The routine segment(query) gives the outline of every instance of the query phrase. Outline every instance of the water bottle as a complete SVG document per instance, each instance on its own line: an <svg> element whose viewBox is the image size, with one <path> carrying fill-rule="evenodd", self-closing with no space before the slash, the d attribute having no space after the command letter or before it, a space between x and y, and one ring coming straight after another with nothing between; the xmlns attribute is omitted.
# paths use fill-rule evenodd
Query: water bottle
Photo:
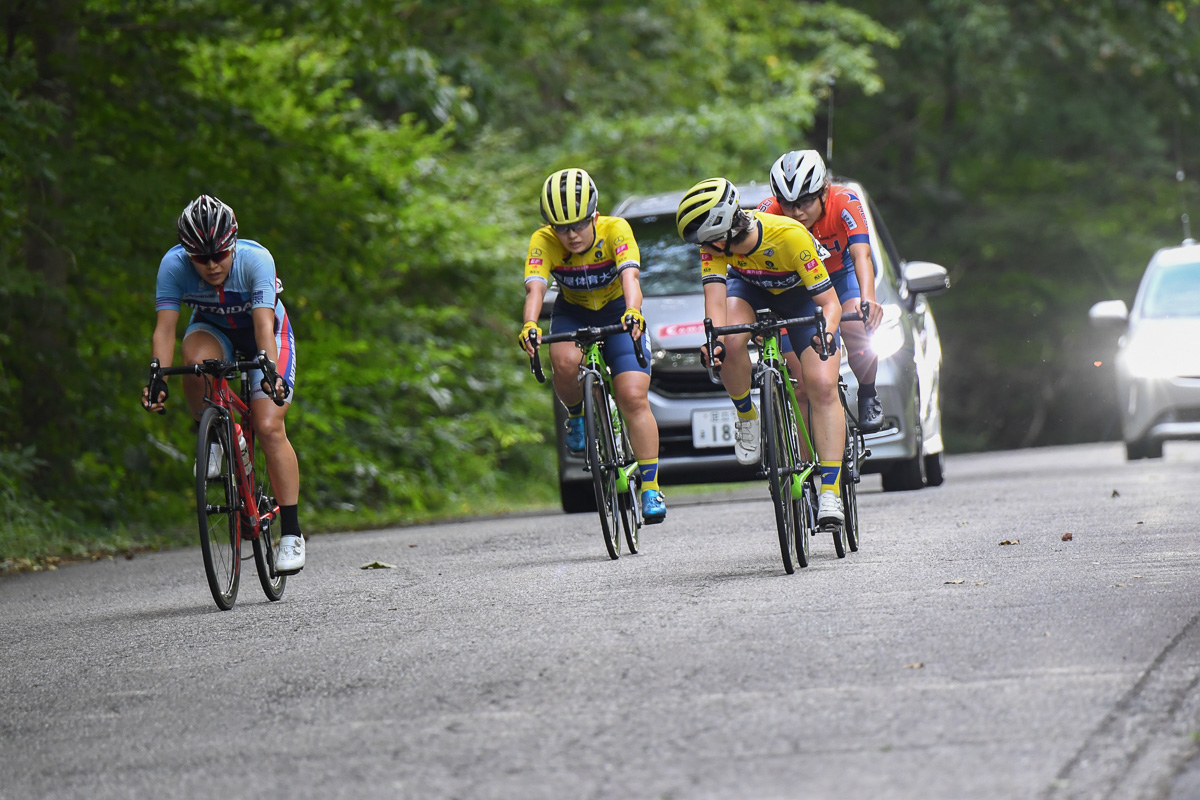
<svg viewBox="0 0 1200 800"><path fill-rule="evenodd" d="M246 475L250 475L252 471L252 466L248 444L240 426L235 422L235 429L237 436L238 444L242 462Z"/></svg>

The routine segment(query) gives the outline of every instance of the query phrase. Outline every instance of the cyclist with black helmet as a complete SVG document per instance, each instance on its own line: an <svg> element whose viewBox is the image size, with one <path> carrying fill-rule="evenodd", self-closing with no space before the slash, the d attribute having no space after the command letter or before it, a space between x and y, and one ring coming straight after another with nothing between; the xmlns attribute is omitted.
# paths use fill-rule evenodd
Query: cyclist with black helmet
<svg viewBox="0 0 1200 800"><path fill-rule="evenodd" d="M786 152L776 160L770 171L770 184L774 196L759 203L758 210L790 217L804 224L834 257L825 264L846 314L856 314L866 305L865 320L845 320L840 328L846 344L847 361L858 381L858 426L865 432L879 431L883 423L882 407L875 386L879 359L870 347L870 333L878 327L883 317L882 309L875 299L875 278L867 220L861 199L848 187L832 183L820 154L813 149Z"/></svg>
<svg viewBox="0 0 1200 800"><path fill-rule="evenodd" d="M232 209L216 197L201 195L186 206L177 222L178 243L165 254L159 266L156 290L157 321L152 338L152 355L165 368L174 361L177 324L183 304L193 309L182 343L183 364L197 364L209 359L233 360L236 353L248 358L263 350L274 367L274 381L269 383L258 369L248 376L253 388L251 406L256 434L266 456L267 468L280 510L281 538L276 557L276 571L285 574L297 573L305 564L305 547L297 516L299 485L297 456L287 437L284 422L295 384L296 370L294 334L279 295L282 289L271 253L256 241L238 238L238 224ZM197 421L204 410L204 385L202 376L184 376L184 396ZM150 411L162 411L168 396L166 381L162 379L142 390L142 406ZM218 477L224 454L214 453L208 466ZM283 398L283 406L277 406L272 398Z"/></svg>
<svg viewBox="0 0 1200 800"><path fill-rule="evenodd" d="M532 356L529 334L543 335L537 323L551 278L557 282L559 293L552 310L550 334L569 333L583 327L603 327L621 322L629 333L610 336L604 343L604 358L611 371L617 404L628 423L630 442L639 465L642 482L641 505L646 523L662 523L666 514L665 500L658 482L659 431L648 401L651 368L638 365L634 348L641 348L648 363L650 355L645 320L641 313L640 252L627 220L599 214L596 185L585 170L574 168L553 172L542 185L541 214L546 223L531 236L525 267L525 301L519 343ZM582 388L576 378L583 353L570 341L550 344L555 393L568 411L566 442L570 451L581 452L585 445Z"/></svg>
<svg viewBox="0 0 1200 800"><path fill-rule="evenodd" d="M822 261L823 248L803 225L786 217L742 210L738 190L725 178L708 178L685 192L676 214L677 231L686 242L699 245L705 314L716 327L754 322L756 309L768 308L784 319L813 315L819 306L827 327L824 349L833 356L821 359L822 344L814 326L789 329L786 357L791 375L801 383L810 405L810 428L820 461L821 485L818 519L823 525L845 522L840 494L841 461L845 440L845 419L838 393L840 338L837 333L842 308ZM722 365L721 378L737 412L735 454L741 464L755 464L759 459L760 421L751 396L751 363L748 350L749 333L722 337L710 355L706 344L702 349L703 359Z"/></svg>

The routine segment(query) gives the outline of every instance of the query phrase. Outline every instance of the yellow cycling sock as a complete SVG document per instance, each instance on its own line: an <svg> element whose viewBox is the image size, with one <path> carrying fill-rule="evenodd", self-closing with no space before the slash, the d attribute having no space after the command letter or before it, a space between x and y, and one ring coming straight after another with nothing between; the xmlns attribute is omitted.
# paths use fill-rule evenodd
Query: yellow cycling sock
<svg viewBox="0 0 1200 800"><path fill-rule="evenodd" d="M840 479L841 463L833 461L821 461L820 466L822 477L821 491L831 491L840 496Z"/></svg>
<svg viewBox="0 0 1200 800"><path fill-rule="evenodd" d="M753 419L757 418L757 414L752 402L749 388L745 393L736 397L730 394L730 397L735 406L739 419Z"/></svg>
<svg viewBox="0 0 1200 800"><path fill-rule="evenodd" d="M640 460L638 462L641 476L642 490L659 490L659 486L657 478L659 459Z"/></svg>
<svg viewBox="0 0 1200 800"><path fill-rule="evenodd" d="M569 417L579 417L583 416L584 410L584 402L581 398L579 402L573 405L566 405L566 409Z"/></svg>

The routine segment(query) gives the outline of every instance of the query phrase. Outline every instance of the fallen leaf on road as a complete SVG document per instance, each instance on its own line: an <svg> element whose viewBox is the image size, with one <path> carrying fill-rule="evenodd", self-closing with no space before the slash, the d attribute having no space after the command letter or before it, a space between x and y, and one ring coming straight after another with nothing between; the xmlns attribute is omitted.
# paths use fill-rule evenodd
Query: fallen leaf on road
<svg viewBox="0 0 1200 800"><path fill-rule="evenodd" d="M905 665L904 669L919 669L923 668L923 663L917 661L916 663Z"/></svg>
<svg viewBox="0 0 1200 800"><path fill-rule="evenodd" d="M963 584L965 581L961 579L957 579L959 580L953 580L945 581L945 584Z"/></svg>
<svg viewBox="0 0 1200 800"><path fill-rule="evenodd" d="M1020 543L1019 539L1015 540L1005 540L999 543L1001 546L1010 545L1016 545Z"/></svg>
<svg viewBox="0 0 1200 800"><path fill-rule="evenodd" d="M1120 496L1118 491L1115 488L1112 492L1111 497L1115 498Z"/></svg>
<svg viewBox="0 0 1200 800"><path fill-rule="evenodd" d="M371 569L395 569L396 565L391 564L379 561L375 561L364 565L360 568L364 570Z"/></svg>
<svg viewBox="0 0 1200 800"><path fill-rule="evenodd" d="M978 581L973 583L973 585L978 586L988 585L989 581Z"/></svg>
<svg viewBox="0 0 1200 800"><path fill-rule="evenodd" d="M1070 532L1066 532L1061 536L1062 541L1073 541L1073 534Z"/></svg>

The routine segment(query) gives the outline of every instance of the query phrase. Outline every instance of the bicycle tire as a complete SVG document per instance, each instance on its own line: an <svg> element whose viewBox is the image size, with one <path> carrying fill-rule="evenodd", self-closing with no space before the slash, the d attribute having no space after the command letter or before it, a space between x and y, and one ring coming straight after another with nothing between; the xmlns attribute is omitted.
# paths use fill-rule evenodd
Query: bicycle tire
<svg viewBox="0 0 1200 800"><path fill-rule="evenodd" d="M865 447L861 432L848 422L846 446L842 467L841 490L845 520L844 526L847 544L851 552L858 552L861 532L859 522L857 499L857 486L860 479L860 455Z"/></svg>
<svg viewBox="0 0 1200 800"><path fill-rule="evenodd" d="M760 391L762 414L761 427L768 484L775 514L782 561L786 574L793 574L795 570L796 535L793 500L791 493L795 464L794 453L789 444L789 434L786 428L787 418L784 408L783 388L777 373L766 372Z"/></svg>
<svg viewBox="0 0 1200 800"><path fill-rule="evenodd" d="M818 505L818 492L811 478L804 481L802 488L801 497L794 500L794 513L796 521L796 545L797 559L801 567L808 566L811 553L811 541L816 531L816 516Z"/></svg>
<svg viewBox="0 0 1200 800"><path fill-rule="evenodd" d="M620 558L620 515L616 485L616 448L608 405L607 394L602 380L595 373L589 372L584 375L584 408L586 439L587 461L591 476L606 549L611 559Z"/></svg>
<svg viewBox="0 0 1200 800"><path fill-rule="evenodd" d="M274 567L275 555L278 551L281 526L275 515L276 501L271 492L270 479L267 469L265 451L255 442L251 442L254 452L253 466L254 474L254 495L260 520L258 534L252 539L255 564L260 584L268 600L273 602L281 600L286 587L287 575L277 573Z"/></svg>
<svg viewBox="0 0 1200 800"><path fill-rule="evenodd" d="M640 470L635 467L629 477L627 490L619 495L619 507L622 527L628 549L631 554L637 554L639 545L640 531L643 524L639 503L640 495ZM619 462L622 470L636 462L623 418L622 428L618 443Z"/></svg>
<svg viewBox="0 0 1200 800"><path fill-rule="evenodd" d="M237 453L236 444L231 442L229 419L221 409L209 407L200 419L197 443L196 476L197 510L200 540L207 582L216 605L222 610L230 610L236 601L240 579L241 524L238 506L239 495L233 464ZM223 455L218 477L209 479L208 475L211 446L215 441L221 444Z"/></svg>

